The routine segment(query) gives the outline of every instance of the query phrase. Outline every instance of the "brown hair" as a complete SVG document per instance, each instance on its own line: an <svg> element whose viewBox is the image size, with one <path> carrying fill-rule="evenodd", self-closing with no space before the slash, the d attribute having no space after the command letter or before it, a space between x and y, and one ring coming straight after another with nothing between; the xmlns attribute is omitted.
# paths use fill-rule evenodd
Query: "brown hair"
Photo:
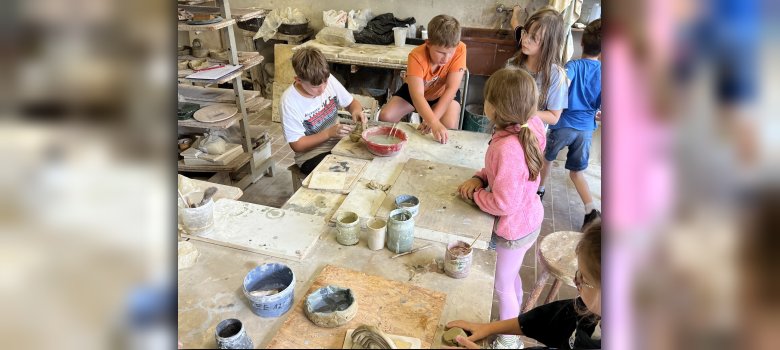
<svg viewBox="0 0 780 350"><path fill-rule="evenodd" d="M295 73L298 78L311 84L317 86L326 82L330 74L328 64L324 56L319 49L308 47L304 47L295 52L292 57L292 65Z"/></svg>
<svg viewBox="0 0 780 350"><path fill-rule="evenodd" d="M589 23L586 27L582 38L583 54L589 56L598 56L601 52L601 19L597 19Z"/></svg>
<svg viewBox="0 0 780 350"><path fill-rule="evenodd" d="M600 290L601 286L601 241L602 227L601 219L597 219L585 227L582 237L576 248L576 253L585 264L579 267L582 270L587 270L589 275L596 279L595 281L589 281L589 282L597 285Z"/></svg>
<svg viewBox="0 0 780 350"><path fill-rule="evenodd" d="M503 129L512 124L526 124L536 110L538 91L534 79L524 70L513 68L503 68L490 76L486 83L484 90L484 100L492 105L495 110L494 122L497 128ZM542 152L534 132L529 127L522 127L518 135L525 154L526 163L529 171L529 180L534 181L539 175L542 165Z"/></svg>
<svg viewBox="0 0 780 350"><path fill-rule="evenodd" d="M542 83L540 87L540 94L538 103L539 109L544 110L547 104L547 93L551 84L551 67L561 69L561 50L564 37L563 18L558 12L551 8L545 7L531 15L523 26L526 32L533 30L535 35L540 35L539 70L538 74L542 74ZM523 67L529 57L520 50L517 53L510 61L510 63L519 67Z"/></svg>
<svg viewBox="0 0 780 350"><path fill-rule="evenodd" d="M455 47L459 44L461 36L461 28L459 22L453 17L446 15L436 15L428 24L428 28L429 36L428 41L431 45L442 46L447 48L451 48Z"/></svg>

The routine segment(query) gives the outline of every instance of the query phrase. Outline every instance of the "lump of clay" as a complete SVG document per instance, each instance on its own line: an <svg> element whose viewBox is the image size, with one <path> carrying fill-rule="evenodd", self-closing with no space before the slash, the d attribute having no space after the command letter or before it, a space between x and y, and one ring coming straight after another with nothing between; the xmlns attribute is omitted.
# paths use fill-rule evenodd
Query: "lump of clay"
<svg viewBox="0 0 780 350"><path fill-rule="evenodd" d="M349 137L352 142L359 142L362 136L363 128L363 127L362 123L356 123L356 124L353 130L350 134Z"/></svg>
<svg viewBox="0 0 780 350"><path fill-rule="evenodd" d="M186 269L194 265L199 255L198 251L192 243L187 241L179 241L178 244L178 270Z"/></svg>
<svg viewBox="0 0 780 350"><path fill-rule="evenodd" d="M466 332L462 329L458 327L453 327L446 331L442 336L443 344L451 346L460 346L455 339L459 335L464 337L468 337L467 336Z"/></svg>
<svg viewBox="0 0 780 350"><path fill-rule="evenodd" d="M354 330L351 336L352 340L352 349L397 349L395 343L383 332L374 326L362 325Z"/></svg>
<svg viewBox="0 0 780 350"><path fill-rule="evenodd" d="M341 287L333 285L328 285L313 292L306 297L304 310L307 317L315 324L321 327L331 328L338 327L347 323L356 315L358 308L357 301L351 289Z"/></svg>

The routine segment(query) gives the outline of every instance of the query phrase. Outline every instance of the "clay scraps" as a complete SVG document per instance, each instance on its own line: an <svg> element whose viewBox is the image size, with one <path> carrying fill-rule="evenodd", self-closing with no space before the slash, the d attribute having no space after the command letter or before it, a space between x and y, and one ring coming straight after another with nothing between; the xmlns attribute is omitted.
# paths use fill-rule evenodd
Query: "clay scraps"
<svg viewBox="0 0 780 350"><path fill-rule="evenodd" d="M355 329L352 334L352 349L397 349L396 345L387 335L376 327L366 325L362 325Z"/></svg>

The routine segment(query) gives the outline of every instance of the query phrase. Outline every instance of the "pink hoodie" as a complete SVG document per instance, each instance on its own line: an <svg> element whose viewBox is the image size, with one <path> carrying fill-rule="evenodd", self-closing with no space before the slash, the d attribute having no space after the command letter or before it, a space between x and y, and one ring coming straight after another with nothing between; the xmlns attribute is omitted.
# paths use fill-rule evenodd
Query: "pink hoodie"
<svg viewBox="0 0 780 350"><path fill-rule="evenodd" d="M485 212L498 217L498 223L495 228L496 234L508 240L517 240L539 229L543 219L543 207L538 195L536 194L541 176L537 176L536 180L529 182L529 172L526 164L524 152L516 131L510 132L514 128L509 126L508 130L497 130L493 135L485 156L485 168L475 174L485 180L490 187L490 191L479 189L474 192L474 199L479 208ZM546 139L544 133L544 125L538 116L534 116L527 122L539 141L540 150L544 150Z"/></svg>

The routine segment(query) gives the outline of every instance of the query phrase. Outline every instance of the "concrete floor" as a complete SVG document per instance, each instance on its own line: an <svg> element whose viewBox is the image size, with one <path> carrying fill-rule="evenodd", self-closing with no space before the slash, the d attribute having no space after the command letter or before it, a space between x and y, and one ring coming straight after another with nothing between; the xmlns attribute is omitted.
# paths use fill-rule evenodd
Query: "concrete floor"
<svg viewBox="0 0 780 350"><path fill-rule="evenodd" d="M273 139L272 148L272 156L276 162L274 177L265 177L245 189L240 200L275 207L281 207L293 193L291 176L287 168L294 163L293 152L285 141L280 123L271 122L270 110L250 116L250 124L264 127ZM564 165L566 153L564 149L553 163L551 175L546 184L546 194L543 201L545 212L540 238L552 232L573 230L578 231L582 224L585 213L583 204L570 179ZM589 167L585 173L597 207L601 208L601 134L600 129L594 134ZM520 273L523 284L524 296L526 300L538 276L536 254L537 242L526 255ZM565 285L560 288L558 299L567 299L576 297L577 293L575 288ZM494 298L492 315L493 319L498 319L497 298ZM545 290L540 298L542 303L553 281L548 280ZM526 346L533 345L533 341L526 341Z"/></svg>

